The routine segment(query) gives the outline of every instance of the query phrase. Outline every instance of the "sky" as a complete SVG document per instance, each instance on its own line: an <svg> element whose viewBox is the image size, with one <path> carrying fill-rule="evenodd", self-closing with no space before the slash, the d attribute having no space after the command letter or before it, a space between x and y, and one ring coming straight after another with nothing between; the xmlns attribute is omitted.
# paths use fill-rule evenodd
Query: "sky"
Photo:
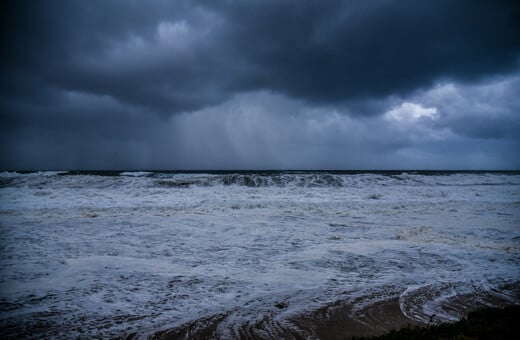
<svg viewBox="0 0 520 340"><path fill-rule="evenodd" d="M0 98L0 170L86 169L392 169L520 169L520 2L504 0L383 0L319 1L301 0L155 1L119 0L59 1L1 1Z"/></svg>

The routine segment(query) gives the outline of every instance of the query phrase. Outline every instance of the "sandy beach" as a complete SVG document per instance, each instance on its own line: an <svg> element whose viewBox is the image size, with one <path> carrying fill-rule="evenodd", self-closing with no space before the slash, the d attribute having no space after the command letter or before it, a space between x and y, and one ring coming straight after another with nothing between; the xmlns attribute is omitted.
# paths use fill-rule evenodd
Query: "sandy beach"
<svg viewBox="0 0 520 340"><path fill-rule="evenodd" d="M344 301L339 301L315 310L284 318L280 315L266 316L257 321L244 324L231 325L225 321L229 315L225 313L189 322L179 327L158 332L152 335L152 339L222 339L230 337L237 339L350 339L358 337L367 337L383 335L389 331L412 327L430 326L444 324L436 320L435 314L431 316L431 320L427 323L413 320L402 313L398 297L391 299L371 304L362 309L358 310ZM486 297L476 295L454 297L449 305L444 308L459 311L462 320L472 311L491 306L501 308L511 305L506 301L491 295ZM127 338L134 338L138 334L133 334Z"/></svg>
<svg viewBox="0 0 520 340"><path fill-rule="evenodd" d="M226 318L227 314L221 314L191 322L174 329L159 332L153 335L153 339L213 339L226 337L221 332L230 331L233 336L238 339L252 339L257 338L268 339L272 338L303 339L311 338L324 339L346 339L354 337L379 335L391 330L421 324L408 318L400 311L398 298L376 303L356 312L344 302L339 302L305 313L282 319L277 316L266 316L259 321L235 326L232 330L223 330L219 327Z"/></svg>

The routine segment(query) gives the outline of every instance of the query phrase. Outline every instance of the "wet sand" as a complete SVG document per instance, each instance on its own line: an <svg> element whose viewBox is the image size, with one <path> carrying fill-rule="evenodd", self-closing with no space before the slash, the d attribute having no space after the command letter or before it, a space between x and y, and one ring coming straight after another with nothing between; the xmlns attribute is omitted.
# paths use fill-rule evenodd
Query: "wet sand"
<svg viewBox="0 0 520 340"><path fill-rule="evenodd" d="M312 337L323 339L349 339L355 336L367 336L380 335L393 329L397 329L408 326L418 325L418 323L408 318L401 312L398 297L390 300L375 303L359 311L355 312L344 302L340 302L321 308L306 315L302 315L292 321L301 328L308 330Z"/></svg>
<svg viewBox="0 0 520 340"><path fill-rule="evenodd" d="M392 330L396 330L411 326L423 326L439 324L445 321L438 319L435 314L422 316L413 320L404 314L397 295L390 299L371 303L351 301L338 301L317 309L301 313L289 313L285 304L278 304L279 313L274 312L245 323L239 324L234 323L232 317L233 311L191 321L175 328L161 331L153 334L150 338L157 339L323 339L351 339L355 337L365 337L382 335ZM442 306L443 311L450 311L452 315L457 315L461 319L472 311L492 307L502 308L512 305L517 305L520 300L519 287L515 286L508 289L510 295L494 292L476 292L472 294L454 296L446 301ZM415 306L403 306L407 309Z"/></svg>
<svg viewBox="0 0 520 340"><path fill-rule="evenodd" d="M153 339L226 339L229 335L237 339L340 339L351 339L352 337L380 335L391 330L419 324L405 316L400 310L398 297L390 300L375 303L361 310L355 311L344 302L337 302L316 310L283 319L270 316L266 316L260 320L250 323L239 325L227 330L231 334L223 334L221 327L227 315L221 314L187 323L177 328L159 332L153 335Z"/></svg>

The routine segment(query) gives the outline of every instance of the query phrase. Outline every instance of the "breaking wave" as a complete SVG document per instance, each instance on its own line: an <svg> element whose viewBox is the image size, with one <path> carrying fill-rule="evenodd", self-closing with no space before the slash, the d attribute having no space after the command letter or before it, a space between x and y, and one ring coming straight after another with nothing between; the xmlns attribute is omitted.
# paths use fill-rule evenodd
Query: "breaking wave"
<svg viewBox="0 0 520 340"><path fill-rule="evenodd" d="M341 176L325 174L315 174L293 175L284 174L276 175L239 174L238 174L225 174L227 175L202 177L191 179L167 179L155 180L154 185L161 187L188 187L192 185L201 186L213 186L217 185L230 186L261 187L285 187L289 186L302 187L342 187L348 184L345 177Z"/></svg>
<svg viewBox="0 0 520 340"><path fill-rule="evenodd" d="M45 172L0 172L0 187L22 186L35 187L46 185L54 185L64 187L116 187L131 184L137 186L167 188L185 188L193 186L205 187L210 186L239 186L256 188L265 187L337 188L350 187L363 187L377 185L384 187L393 186L434 186L438 187L461 186L495 186L499 185L520 186L520 172L499 172L495 173L481 172L414 172L382 171L377 172L307 171L292 172L287 171L229 172L218 171L214 172L175 172L133 171L49 171Z"/></svg>

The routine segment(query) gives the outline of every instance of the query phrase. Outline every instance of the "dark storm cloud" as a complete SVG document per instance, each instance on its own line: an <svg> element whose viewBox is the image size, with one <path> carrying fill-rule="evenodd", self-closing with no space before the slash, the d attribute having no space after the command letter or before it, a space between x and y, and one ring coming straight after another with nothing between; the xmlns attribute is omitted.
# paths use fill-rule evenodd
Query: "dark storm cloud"
<svg viewBox="0 0 520 340"><path fill-rule="evenodd" d="M344 1L306 2L301 6L295 6L296 2L258 2L254 5L242 2L226 10L233 24L231 37L248 61L257 67L251 86L266 86L294 96L323 101L338 101L354 97L377 97L392 94L402 94L420 87L431 85L436 79L443 77L466 80L473 80L487 74L510 71L518 65L519 48L520 44L519 5L512 1Z"/></svg>
<svg viewBox="0 0 520 340"><path fill-rule="evenodd" d="M382 1L177 1L139 2L117 1L51 1L17 1L3 5L2 52L2 72L8 76L2 83L2 91L16 91L15 95L25 92L20 78L31 75L50 86L111 96L121 101L172 113L199 108L225 100L234 92L269 89L311 101L335 103L354 98L371 98L404 93L430 85L440 77L468 80L491 74L507 72L518 66L520 39L520 6L514 1ZM157 41L157 34L161 23L184 23L188 29L185 37L175 36L170 38L191 40L185 52ZM197 42L197 34L206 29L205 37Z"/></svg>
<svg viewBox="0 0 520 340"><path fill-rule="evenodd" d="M141 55L133 56L132 52L110 57L110 51L136 37L145 41L153 39L157 26L162 20L173 21L191 17L182 4L174 6L169 2L154 2L145 6L123 1L101 1L95 2L66 1L60 2L32 1L4 4L2 36L2 73L7 75L2 84L2 90L11 97L37 95L38 87L31 84L26 88L24 83L27 78L33 78L29 83L39 82L44 87L78 91L111 96L121 101L146 107L166 107L172 112L201 105L211 96L203 96L194 101L175 91L166 94L161 89L168 86L175 87L177 91L198 90L192 83L194 74L189 70L197 66L196 60L183 60L186 56L176 57L153 48L140 51Z"/></svg>
<svg viewBox="0 0 520 340"><path fill-rule="evenodd" d="M515 139L519 132L518 103L515 99L520 58L520 4L516 1L439 0L435 1L126 1L34 1L2 2L0 66L0 138L3 167L179 167L365 167L381 167L392 163L392 153L413 146L421 132L436 139L442 129L465 138L484 139ZM415 119L414 112L403 112L407 108L438 111L438 120ZM442 83L457 84L457 95L439 94L435 90ZM409 123L384 120L390 110L414 119ZM487 92L478 88L490 80L496 92L476 105L472 105ZM340 161L349 147L368 154L349 155L351 162ZM506 86L499 86L492 82L498 74L506 79ZM402 106L402 102L413 102L415 106ZM261 111L264 119L251 113Z"/></svg>

